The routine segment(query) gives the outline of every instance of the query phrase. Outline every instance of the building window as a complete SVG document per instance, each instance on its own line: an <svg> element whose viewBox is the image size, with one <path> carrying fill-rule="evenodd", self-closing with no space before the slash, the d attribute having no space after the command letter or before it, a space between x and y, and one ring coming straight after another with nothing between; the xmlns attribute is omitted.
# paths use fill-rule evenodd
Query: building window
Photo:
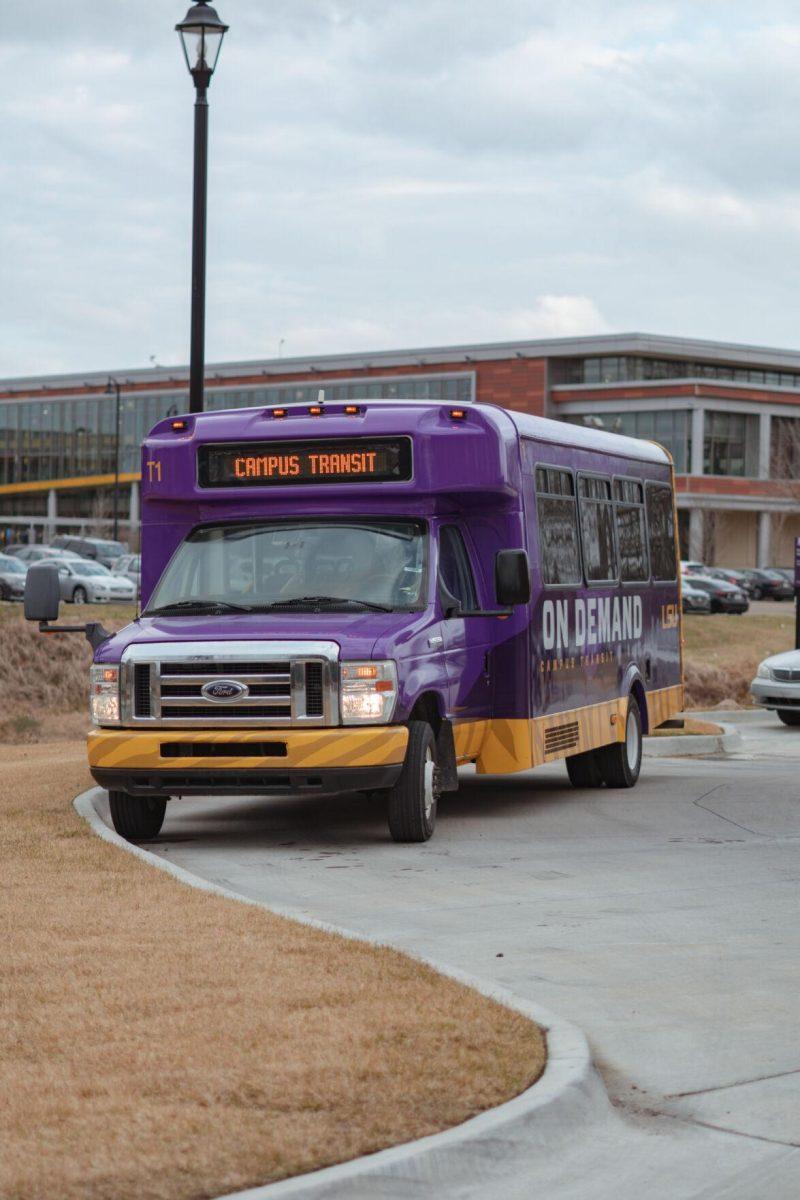
<svg viewBox="0 0 800 1200"><path fill-rule="evenodd" d="M707 411L705 415L703 472L707 475L740 476L757 476L758 437L758 417L754 415Z"/></svg>
<svg viewBox="0 0 800 1200"><path fill-rule="evenodd" d="M790 417L773 417L771 424L771 452L770 475L776 479L797 481L800 477L800 418Z"/></svg>
<svg viewBox="0 0 800 1200"><path fill-rule="evenodd" d="M669 452L673 459L677 474L689 473L691 459L691 413L686 410L669 410L655 411L651 407L649 410L630 412L594 412L569 416L565 419L571 423L659 443Z"/></svg>
<svg viewBox="0 0 800 1200"><path fill-rule="evenodd" d="M555 381L563 383L594 384L644 380L693 379L715 379L762 387L800 389L800 372L793 372L735 367L729 364L700 361L652 358L640 356L608 356L553 360Z"/></svg>

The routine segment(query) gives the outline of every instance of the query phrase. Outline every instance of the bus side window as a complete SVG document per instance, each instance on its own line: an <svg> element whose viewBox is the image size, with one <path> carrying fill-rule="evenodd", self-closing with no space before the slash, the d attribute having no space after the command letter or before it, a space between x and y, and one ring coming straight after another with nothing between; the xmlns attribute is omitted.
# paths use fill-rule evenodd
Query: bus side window
<svg viewBox="0 0 800 1200"><path fill-rule="evenodd" d="M623 583L647 582L649 575L643 484L637 480L618 478L614 482L615 516L620 578Z"/></svg>
<svg viewBox="0 0 800 1200"><path fill-rule="evenodd" d="M478 609L477 596L473 574L467 550L460 531L457 527L448 525L441 527L439 537L439 576L447 591L460 603L462 611L467 612Z"/></svg>
<svg viewBox="0 0 800 1200"><path fill-rule="evenodd" d="M614 583L618 578L614 534L614 516L611 495L611 483L608 478L582 475L579 479L579 500L582 548L587 583Z"/></svg>
<svg viewBox="0 0 800 1200"><path fill-rule="evenodd" d="M672 488L668 485L649 482L646 485L646 502L650 555L653 579L657 581L672 581L676 579L676 566L674 512Z"/></svg>
<svg viewBox="0 0 800 1200"><path fill-rule="evenodd" d="M541 570L543 583L553 585L576 585L582 582L576 503L573 476L569 471L540 466L536 468L535 475Z"/></svg>

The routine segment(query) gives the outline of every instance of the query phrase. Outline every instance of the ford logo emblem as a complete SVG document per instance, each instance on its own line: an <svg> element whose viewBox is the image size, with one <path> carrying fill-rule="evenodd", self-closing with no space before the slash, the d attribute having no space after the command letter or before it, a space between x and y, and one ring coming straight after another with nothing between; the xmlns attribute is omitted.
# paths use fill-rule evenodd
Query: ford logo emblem
<svg viewBox="0 0 800 1200"><path fill-rule="evenodd" d="M229 703L245 697L250 693L247 686L233 680L216 680L204 684L201 688L201 695L212 702L223 703Z"/></svg>

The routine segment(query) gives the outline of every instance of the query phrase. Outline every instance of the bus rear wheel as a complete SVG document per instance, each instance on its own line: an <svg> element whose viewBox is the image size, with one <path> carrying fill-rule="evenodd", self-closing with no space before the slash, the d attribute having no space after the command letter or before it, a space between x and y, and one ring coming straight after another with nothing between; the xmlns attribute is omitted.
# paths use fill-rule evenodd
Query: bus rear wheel
<svg viewBox="0 0 800 1200"><path fill-rule="evenodd" d="M569 756L565 760L570 783L577 788L597 788L602 786L603 779L596 751L589 751L581 754Z"/></svg>
<svg viewBox="0 0 800 1200"><path fill-rule="evenodd" d="M627 710L624 740L601 748L597 753L599 767L603 781L609 788L629 788L635 785L640 774L642 751L642 721L638 703L634 697L630 695Z"/></svg>
<svg viewBox="0 0 800 1200"><path fill-rule="evenodd" d="M134 842L150 840L156 837L160 831L164 820L167 797L136 797L124 792L111 790L109 794L109 805L114 828L119 835L129 841Z"/></svg>
<svg viewBox="0 0 800 1200"><path fill-rule="evenodd" d="M425 721L410 721L409 726L409 737L405 760L400 776L388 793L388 823L391 836L394 841L402 843L417 843L427 841L432 835L435 827L438 801L438 782L435 755L435 738L431 728Z"/></svg>

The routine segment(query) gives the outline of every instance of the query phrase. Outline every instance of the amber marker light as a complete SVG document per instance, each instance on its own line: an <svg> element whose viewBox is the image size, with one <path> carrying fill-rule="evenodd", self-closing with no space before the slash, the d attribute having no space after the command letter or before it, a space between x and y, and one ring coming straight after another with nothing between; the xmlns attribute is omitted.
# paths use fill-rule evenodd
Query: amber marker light
<svg viewBox="0 0 800 1200"><path fill-rule="evenodd" d="M344 409L345 414L350 415L358 415L360 411L359 407L355 405L346 405Z"/></svg>
<svg viewBox="0 0 800 1200"><path fill-rule="evenodd" d="M173 431L178 432L185 431L188 425L187 421L183 420L173 420L171 423L171 427Z"/></svg>
<svg viewBox="0 0 800 1200"><path fill-rule="evenodd" d="M452 420L461 420L465 419L466 415L465 410L461 409L451 409L449 414Z"/></svg>
<svg viewBox="0 0 800 1200"><path fill-rule="evenodd" d="M286 417L286 409L282 408L277 408L272 410L272 417L278 419Z"/></svg>
<svg viewBox="0 0 800 1200"><path fill-rule="evenodd" d="M309 408L309 414L313 416L319 416L323 414L323 410L322 406L314 405Z"/></svg>

